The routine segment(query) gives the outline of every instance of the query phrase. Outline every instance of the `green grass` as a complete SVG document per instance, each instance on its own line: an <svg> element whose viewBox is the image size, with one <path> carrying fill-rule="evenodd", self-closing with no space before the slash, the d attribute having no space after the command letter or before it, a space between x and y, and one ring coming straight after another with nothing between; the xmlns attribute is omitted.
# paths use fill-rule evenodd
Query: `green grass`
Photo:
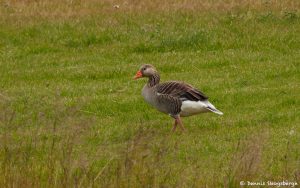
<svg viewBox="0 0 300 188"><path fill-rule="evenodd" d="M287 180L300 183L300 93L300 65L300 20L299 11L239 10L212 12L179 11L169 12L149 10L142 13L118 10L85 16L72 17L64 19L9 15L12 10L3 8L5 16L0 20L0 185L7 187L221 187L239 187L239 181L278 181ZM163 81L172 80L183 80L197 87L209 96L211 101L225 115L205 114L182 119L188 131L171 133L173 119L156 111L145 103L140 93L146 80L133 81L132 78L140 66L145 63L153 64L160 72Z"/></svg>

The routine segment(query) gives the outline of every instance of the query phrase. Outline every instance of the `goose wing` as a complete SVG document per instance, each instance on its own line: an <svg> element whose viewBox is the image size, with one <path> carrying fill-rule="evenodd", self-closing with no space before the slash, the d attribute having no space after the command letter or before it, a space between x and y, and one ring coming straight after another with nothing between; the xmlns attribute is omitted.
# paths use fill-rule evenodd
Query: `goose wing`
<svg viewBox="0 0 300 188"><path fill-rule="evenodd" d="M156 88L157 93L162 94L164 94L172 96L178 98L182 101L190 100L191 101L203 101L208 99L208 98L204 93L190 85L186 83L182 82L175 81L172 81L163 83L157 85Z"/></svg>

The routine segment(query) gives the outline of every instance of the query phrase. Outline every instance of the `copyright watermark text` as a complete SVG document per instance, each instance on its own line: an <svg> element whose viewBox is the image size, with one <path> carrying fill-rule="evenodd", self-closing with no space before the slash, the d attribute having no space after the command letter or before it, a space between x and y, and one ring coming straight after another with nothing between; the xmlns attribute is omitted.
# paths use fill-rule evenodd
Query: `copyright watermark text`
<svg viewBox="0 0 300 188"><path fill-rule="evenodd" d="M298 182L293 181L289 181L285 180L286 181L240 181L240 185L243 186L264 186L281 187L294 187L300 184L296 183Z"/></svg>

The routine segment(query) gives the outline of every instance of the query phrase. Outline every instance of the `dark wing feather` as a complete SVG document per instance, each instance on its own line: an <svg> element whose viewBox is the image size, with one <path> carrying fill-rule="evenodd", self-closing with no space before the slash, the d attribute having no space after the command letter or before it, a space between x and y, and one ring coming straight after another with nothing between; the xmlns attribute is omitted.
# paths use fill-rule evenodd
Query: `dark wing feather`
<svg viewBox="0 0 300 188"><path fill-rule="evenodd" d="M183 82L171 81L172 82L167 82L156 85L156 91L161 94L165 94L180 98L182 101L186 100L197 101L201 100L199 101L207 100L208 98L205 94L192 86Z"/></svg>

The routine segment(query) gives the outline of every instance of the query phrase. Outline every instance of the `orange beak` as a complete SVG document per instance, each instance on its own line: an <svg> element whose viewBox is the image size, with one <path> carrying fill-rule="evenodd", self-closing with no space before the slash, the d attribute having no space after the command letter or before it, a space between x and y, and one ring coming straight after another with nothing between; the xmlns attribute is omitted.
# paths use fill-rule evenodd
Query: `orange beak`
<svg viewBox="0 0 300 188"><path fill-rule="evenodd" d="M138 71L134 77L135 80L142 77L142 72L140 71Z"/></svg>

